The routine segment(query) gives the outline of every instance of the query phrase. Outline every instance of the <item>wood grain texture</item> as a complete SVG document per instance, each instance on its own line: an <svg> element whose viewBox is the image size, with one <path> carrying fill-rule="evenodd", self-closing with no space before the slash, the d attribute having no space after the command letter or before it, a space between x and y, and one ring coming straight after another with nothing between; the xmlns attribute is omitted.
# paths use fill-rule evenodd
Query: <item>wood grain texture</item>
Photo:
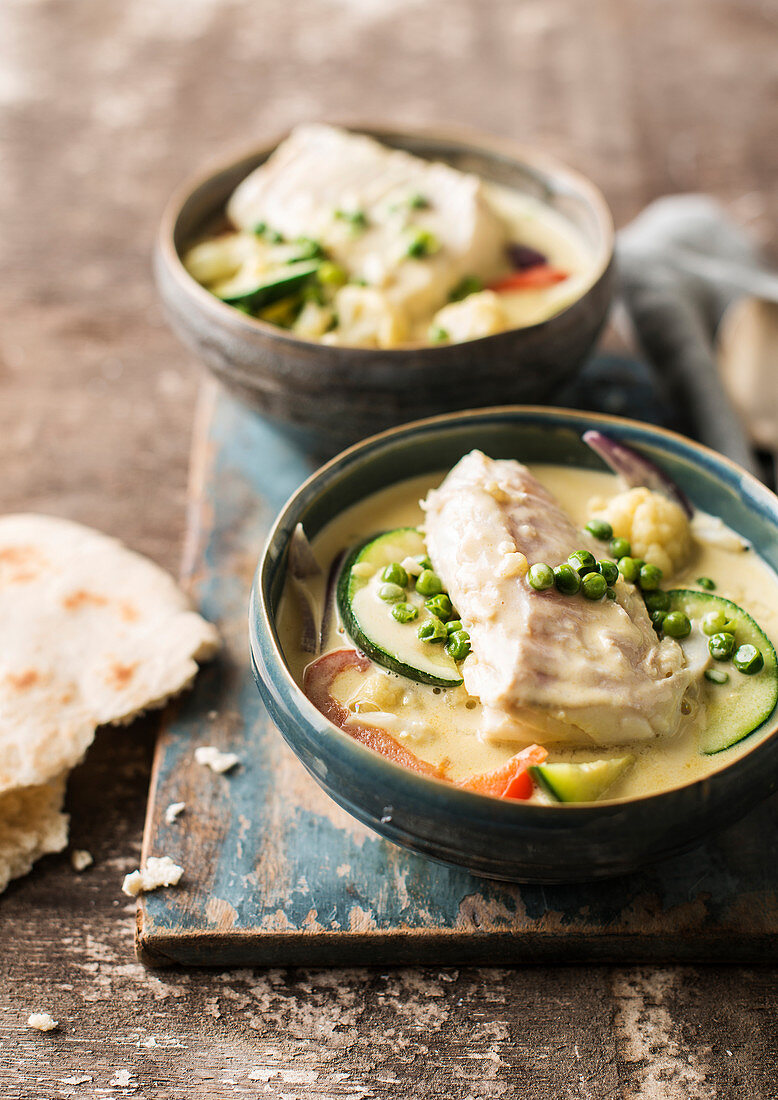
<svg viewBox="0 0 778 1100"><path fill-rule="evenodd" d="M661 192L701 189L717 195L769 239L778 215L773 104L777 99L778 14L774 0L594 0L584 5L571 0L396 0L201 0L186 4L145 0L117 6L98 0L8 0L0 6L0 265L0 494L3 510L38 509L96 525L176 571L184 525L187 462L197 371L161 321L149 273L149 250L162 206L173 186L207 160L311 116L369 115L410 122L460 121L537 144L587 173L605 190L620 224ZM95 867L76 877L65 856L49 858L0 898L0 1096L3 1100L134 1095L160 1100L207 1100L231 1095L322 1098L523 1097L774 1098L778 1092L778 982L771 968L535 968L508 970L309 971L148 973L132 958L133 905L118 892L122 875L137 862L155 727L145 723L100 737L69 787L73 844L95 853ZM45 1007L62 1020L62 1031L43 1036L23 1029L28 1012ZM132 1070L136 1091L109 1087L119 1067ZM83 1074L93 1080L77 1086L62 1081Z"/></svg>
<svg viewBox="0 0 778 1100"><path fill-rule="evenodd" d="M180 886L145 896L138 910L139 957L151 965L316 965L393 964L425 961L449 964L594 961L778 961L778 833L774 825L778 795L693 851L630 876L592 884L546 887L497 883L430 862L379 837L336 806L305 771L279 735L258 696L246 653L246 612L256 560L278 509L309 473L313 463L277 430L211 383L204 388L195 427L187 570L196 602L221 631L225 650L201 674L191 695L170 711L158 742L143 849L143 857L167 855L186 870ZM227 775L218 776L195 761L195 747L213 744L238 756L240 764ZM171 825L164 820L167 805L184 800L185 814Z"/></svg>

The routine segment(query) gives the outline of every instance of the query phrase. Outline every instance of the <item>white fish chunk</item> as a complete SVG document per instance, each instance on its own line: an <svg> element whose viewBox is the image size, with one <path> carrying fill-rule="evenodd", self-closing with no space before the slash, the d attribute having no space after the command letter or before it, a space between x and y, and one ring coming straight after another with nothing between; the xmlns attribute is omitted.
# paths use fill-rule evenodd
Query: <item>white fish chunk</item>
<svg viewBox="0 0 778 1100"><path fill-rule="evenodd" d="M480 178L385 146L372 139L321 123L298 126L273 154L237 187L226 208L233 225L249 231L262 222L291 240L301 237L313 238L325 245L332 257L350 272L384 293L391 307L398 309L411 323L431 314L446 302L451 289L467 274L489 281L505 267L504 250L508 234L504 221L488 201ZM410 235L418 227L431 233L441 248L420 260L406 256ZM365 214L366 226L357 233L347 219L336 218L336 211ZM409 201L418 194L429 201L423 209L412 209Z"/></svg>
<svg viewBox="0 0 778 1100"><path fill-rule="evenodd" d="M493 460L475 450L461 460L425 502L428 552L471 636L472 653L463 664L465 687L485 705L482 735L492 739L562 741L574 744L615 745L671 735L678 730L684 697L694 677L680 646L670 639L658 640L639 592L620 578L615 585L616 600L589 601L580 595L566 597L554 589L536 593L523 575L504 575L501 565L506 553L524 553L529 563L561 564L576 549L603 550L575 527L569 517L526 467L513 460Z"/></svg>

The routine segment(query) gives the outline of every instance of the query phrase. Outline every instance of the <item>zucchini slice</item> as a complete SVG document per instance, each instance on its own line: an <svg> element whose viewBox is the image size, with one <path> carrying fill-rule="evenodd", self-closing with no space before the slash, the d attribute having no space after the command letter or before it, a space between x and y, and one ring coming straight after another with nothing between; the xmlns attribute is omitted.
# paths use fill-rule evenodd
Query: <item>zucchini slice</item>
<svg viewBox="0 0 778 1100"><path fill-rule="evenodd" d="M441 687L453 687L461 685L463 681L456 663L445 651L443 644L421 641L417 632L420 625L432 617L424 606L424 598L416 593L411 582L403 599L418 609L418 617L410 623L400 623L393 618L392 605L378 597L382 570L387 565L426 553L424 538L417 529L408 527L391 530L369 540L358 547L347 557L339 578L337 592L338 609L346 631L357 647L382 667L418 682Z"/></svg>
<svg viewBox="0 0 778 1100"><path fill-rule="evenodd" d="M764 725L774 711L778 697L778 665L774 646L751 616L733 602L705 591L678 589L669 591L671 610L685 612L692 624L692 632L679 642L691 663L703 662L729 675L729 680L725 684L711 683L706 679L701 681L702 700L706 710L706 728L701 737L700 748L704 754L715 754L733 746ZM722 611L733 627L737 646L750 643L760 650L764 659L764 668L754 675L745 675L738 671L731 661L714 661L707 657L708 638L701 629L700 620L711 611Z"/></svg>
<svg viewBox="0 0 778 1100"><path fill-rule="evenodd" d="M251 275L239 274L233 278L216 284L212 287L212 292L223 301L231 305L243 304L254 310L269 304L298 290L313 277L320 267L320 261L301 261L276 265L259 275L252 273Z"/></svg>
<svg viewBox="0 0 778 1100"><path fill-rule="evenodd" d="M532 777L551 797L562 802L591 802L601 797L634 762L635 757L631 755L618 758L604 759L583 763L551 763L532 766L528 769Z"/></svg>

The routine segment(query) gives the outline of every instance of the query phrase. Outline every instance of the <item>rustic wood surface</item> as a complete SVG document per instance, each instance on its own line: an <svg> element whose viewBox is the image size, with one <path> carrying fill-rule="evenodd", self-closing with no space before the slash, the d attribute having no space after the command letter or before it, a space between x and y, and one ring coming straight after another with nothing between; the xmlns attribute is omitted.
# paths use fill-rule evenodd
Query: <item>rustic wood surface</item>
<svg viewBox="0 0 778 1100"><path fill-rule="evenodd" d="M184 524L186 467L196 380L192 362L163 326L149 275L149 251L159 210L171 188L205 159L307 117L322 115L467 122L539 144L584 170L602 185L621 223L654 195L675 190L709 189L765 234L778 222L776 105L778 14L774 0L655 0L523 0L296 0L138 0L124 5L95 0L6 0L0 7L0 206L3 291L0 306L0 493L3 510L36 509L94 524L176 570ZM93 851L96 867L77 877L64 856L47 859L0 898L0 1098L129 1096L179 1100L237 1095L280 1097L705 1097L778 1097L778 979L769 969L555 969L147 973L132 957L133 905L119 893L120 878L138 857L155 724L145 721L123 732L102 734L69 785L73 845ZM28 1012L46 1009L61 1020L60 1030L44 1036L24 1029Z"/></svg>
<svg viewBox="0 0 778 1100"><path fill-rule="evenodd" d="M150 893L139 901L137 946L139 957L149 965L354 965L611 962L778 962L778 835L775 829L778 794L764 801L740 821L688 852L636 873L601 882L541 886L494 882L434 863L385 840L338 807L308 774L274 727L257 692L246 650L246 610L258 551L279 508L314 468L314 461L211 380L203 385L195 421L187 544L187 582L204 614L219 626L224 650L200 675L193 691L167 714L158 739L143 845L145 856L165 854L186 870L178 888ZM214 744L237 755L241 763L227 775L217 777L194 760L194 747ZM185 800L185 815L171 825L165 819L167 805Z"/></svg>

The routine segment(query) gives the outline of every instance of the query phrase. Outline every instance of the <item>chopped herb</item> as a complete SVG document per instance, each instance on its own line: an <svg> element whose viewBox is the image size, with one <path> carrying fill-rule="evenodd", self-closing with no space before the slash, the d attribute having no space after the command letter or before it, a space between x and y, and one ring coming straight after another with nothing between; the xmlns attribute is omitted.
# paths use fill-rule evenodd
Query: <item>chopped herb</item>
<svg viewBox="0 0 778 1100"><path fill-rule="evenodd" d="M711 578L707 577L699 577L697 580L697 584L704 589L708 591L715 590L716 586L715 582Z"/></svg>
<svg viewBox="0 0 778 1100"><path fill-rule="evenodd" d="M431 206L430 200L424 195L420 193L416 193L408 198L408 206L412 209L418 210L427 209Z"/></svg>
<svg viewBox="0 0 778 1100"><path fill-rule="evenodd" d="M253 231L255 235L263 237L270 243L275 244L282 243L284 239L282 235L278 232L269 228L266 222L259 222L254 226Z"/></svg>
<svg viewBox="0 0 778 1100"><path fill-rule="evenodd" d="M297 262L302 260L325 259L326 253L323 247L318 241L308 238L302 238L298 239L295 243L299 246L300 250L291 262Z"/></svg>
<svg viewBox="0 0 778 1100"><path fill-rule="evenodd" d="M418 228L413 231L405 254L410 258L419 259L427 257L439 251L440 247L440 243L433 233L428 230L422 228Z"/></svg>
<svg viewBox="0 0 778 1100"><path fill-rule="evenodd" d="M484 285L481 279L476 276L465 276L452 290L449 295L449 301L454 302L462 300L474 293L478 293L484 289Z"/></svg>
<svg viewBox="0 0 778 1100"><path fill-rule="evenodd" d="M433 326L429 331L428 337L431 343L443 343L449 340L449 333L441 327L437 326Z"/></svg>
<svg viewBox="0 0 778 1100"><path fill-rule="evenodd" d="M353 231L360 232L364 230L368 227L368 221L367 216L364 211L360 210L347 211L340 209L335 211L335 219L349 223Z"/></svg>

